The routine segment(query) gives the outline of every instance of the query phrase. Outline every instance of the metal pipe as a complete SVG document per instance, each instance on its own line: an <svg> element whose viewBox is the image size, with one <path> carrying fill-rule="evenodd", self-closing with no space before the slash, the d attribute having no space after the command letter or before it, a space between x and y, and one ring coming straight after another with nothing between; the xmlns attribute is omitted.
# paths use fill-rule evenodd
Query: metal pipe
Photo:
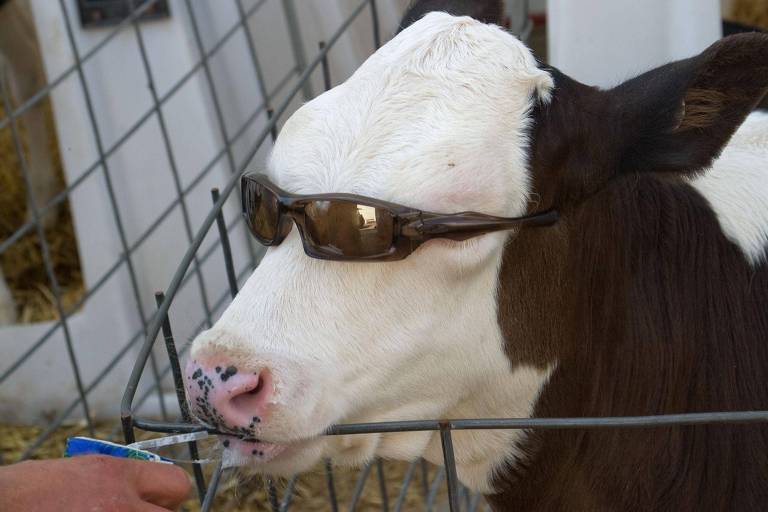
<svg viewBox="0 0 768 512"><path fill-rule="evenodd" d="M231 248L227 229L223 213L223 209L218 211L216 219L225 264L225 268L231 296L233 298L238 294L238 288L237 279L235 273ZM220 193L218 188L212 188L211 194L214 205L219 200Z"/></svg>
<svg viewBox="0 0 768 512"><path fill-rule="evenodd" d="M327 91L331 89L332 87L329 65L327 54L325 54L321 62L322 67L322 71L324 86L324 90ZM319 50L322 53L324 50L326 45L324 41L320 41L318 44Z"/></svg>
<svg viewBox="0 0 768 512"><path fill-rule="evenodd" d="M182 418L185 422L190 422L192 419L186 397L182 373L170 323L169 315L166 315L162 325L162 329L166 350L173 379L178 403ZM198 495L201 502L205 499L205 483L201 465L195 462L193 465L193 472L195 479ZM191 460L196 461L200 459L196 441L190 441L188 445ZM162 292L155 293L155 301L158 308L162 303L165 295Z"/></svg>
<svg viewBox="0 0 768 512"><path fill-rule="evenodd" d="M201 504L201 512L206 512L210 511L214 500L215 500L216 494L222 473L223 473L223 461L220 461L215 469L213 473L208 487L205 493L205 496Z"/></svg>
<svg viewBox="0 0 768 512"><path fill-rule="evenodd" d="M440 433L441 443L446 474L446 480L448 492L449 504L449 508L450 512L459 512L458 482L450 425L448 422L441 422L440 429Z"/></svg>
<svg viewBox="0 0 768 512"><path fill-rule="evenodd" d="M332 465L330 459L326 459L324 463L324 469L326 481L327 488L329 495L329 499L331 504L331 508L332 512L338 512L338 502L334 482L333 472Z"/></svg>
<svg viewBox="0 0 768 512"><path fill-rule="evenodd" d="M282 4L288 27L288 34L290 38L292 48L297 69L302 73L308 68L305 51L296 9L293 0L283 0ZM307 101L315 97L310 79L308 79L301 83L304 100Z"/></svg>
<svg viewBox="0 0 768 512"><path fill-rule="evenodd" d="M377 5L376 0L370 0L370 4L372 19L373 37L374 43L374 47L377 51L381 47L380 26Z"/></svg>

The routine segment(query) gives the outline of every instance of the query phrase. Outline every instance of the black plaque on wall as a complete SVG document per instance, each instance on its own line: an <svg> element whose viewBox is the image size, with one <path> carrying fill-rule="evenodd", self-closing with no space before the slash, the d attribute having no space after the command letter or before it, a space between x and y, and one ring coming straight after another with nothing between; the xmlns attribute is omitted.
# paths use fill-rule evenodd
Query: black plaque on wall
<svg viewBox="0 0 768 512"><path fill-rule="evenodd" d="M97 27L115 25L130 15L133 9L141 9L142 13L139 18L141 20L165 18L171 16L167 0L78 0L80 19L83 27ZM148 2L152 5L145 6Z"/></svg>

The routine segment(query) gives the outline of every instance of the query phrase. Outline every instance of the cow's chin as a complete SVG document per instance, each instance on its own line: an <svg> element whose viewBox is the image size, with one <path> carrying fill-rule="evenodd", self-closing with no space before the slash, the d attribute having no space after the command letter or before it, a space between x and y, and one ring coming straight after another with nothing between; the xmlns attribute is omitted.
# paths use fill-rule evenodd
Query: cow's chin
<svg viewBox="0 0 768 512"><path fill-rule="evenodd" d="M301 441L290 442L284 444L246 441L235 438L227 438L222 438L227 444L223 453L225 467L239 467L249 472L281 477L287 477L310 470L323 459L326 441L324 437L313 438Z"/></svg>
<svg viewBox="0 0 768 512"><path fill-rule="evenodd" d="M321 436L305 440L283 444L245 441L235 438L225 438L228 446L224 451L225 466L238 466L247 471L279 477L288 477L311 470L327 458L336 466L359 467L379 456L389 459L411 460L422 455L431 437L431 432L406 432L386 434L365 434L334 436Z"/></svg>

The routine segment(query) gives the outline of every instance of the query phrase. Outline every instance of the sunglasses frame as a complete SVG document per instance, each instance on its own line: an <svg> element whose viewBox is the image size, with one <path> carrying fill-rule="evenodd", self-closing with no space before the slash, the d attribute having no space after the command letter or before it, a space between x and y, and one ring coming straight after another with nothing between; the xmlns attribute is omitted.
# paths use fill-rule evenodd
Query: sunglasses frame
<svg viewBox="0 0 768 512"><path fill-rule="evenodd" d="M365 196L343 193L332 193L305 195L290 193L278 187L264 174L251 173L241 176L241 193L242 213L251 234L264 246L277 246L287 237L295 223L299 231L305 253L312 258L335 261L396 261L404 259L425 242L432 239L445 239L461 241L489 233L523 227L537 227L550 226L558 220L559 215L556 209L519 217L500 217L469 211L447 214L429 212ZM304 208L308 202L333 200L353 203L389 211L393 218L393 239L387 252L363 257L347 256L333 252L323 252L322 248L315 245L306 233L306 220ZM246 200L249 183L255 183L269 190L278 199L277 223L274 240L266 240L257 234L251 223Z"/></svg>

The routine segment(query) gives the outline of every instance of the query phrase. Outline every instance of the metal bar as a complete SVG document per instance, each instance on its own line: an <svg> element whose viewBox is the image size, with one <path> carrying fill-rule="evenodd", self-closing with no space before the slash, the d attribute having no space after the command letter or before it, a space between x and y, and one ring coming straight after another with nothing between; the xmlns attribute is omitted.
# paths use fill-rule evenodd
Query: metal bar
<svg viewBox="0 0 768 512"><path fill-rule="evenodd" d="M428 464L426 460L422 458L420 461L421 476L422 484L422 491L425 498L429 495L429 477L428 472L429 474Z"/></svg>
<svg viewBox="0 0 768 512"><path fill-rule="evenodd" d="M234 298L238 292L238 286L234 268L233 260L228 233L222 209L218 211L216 219L223 254L224 258L226 271L231 297ZM219 200L220 193L218 188L212 188L211 194L214 205Z"/></svg>
<svg viewBox="0 0 768 512"><path fill-rule="evenodd" d="M427 500L425 505L425 509L427 512L431 512L435 505L436 500L440 485L445 476L445 472L444 468L440 467L437 471L431 485L430 484L429 492L427 495Z"/></svg>
<svg viewBox="0 0 768 512"><path fill-rule="evenodd" d="M355 485L348 510L350 512L354 512L356 508L365 486L372 468L372 462L368 462L363 468L358 477Z"/></svg>
<svg viewBox="0 0 768 512"><path fill-rule="evenodd" d="M482 499L482 495L480 494L475 494L469 504L468 511L469 512L475 512L480 504L480 503Z"/></svg>
<svg viewBox="0 0 768 512"><path fill-rule="evenodd" d="M68 318L82 307L86 301L96 293L119 269L126 257L122 253L113 266L87 290L83 296L65 313L63 318ZM34 343L7 369L0 376L0 385L8 378L29 358L44 344L61 325L60 321L50 328ZM162 223L178 203L178 197L170 204L134 243L129 249L129 253L136 251ZM186 197L204 178L214 167L216 163L224 154L223 148L190 183L183 192ZM238 132L233 137L232 143L240 137L261 112L265 105L261 104L252 114L249 119L245 121ZM287 84L294 72L292 69L273 90L272 95L276 95ZM207 258L202 258L200 264L204 263ZM30 222L28 226L34 226L34 222ZM66 194L61 197L66 198Z"/></svg>
<svg viewBox="0 0 768 512"><path fill-rule="evenodd" d="M169 315L166 315L162 323L162 331L165 345L174 382L175 391L182 419L187 422L191 421L191 416L186 398L183 377L181 373L178 354L176 349L170 322ZM164 299L164 293L160 291L155 293L155 301L158 307L161 305Z"/></svg>
<svg viewBox="0 0 768 512"><path fill-rule="evenodd" d="M609 428L647 428L690 425L713 424L739 424L768 423L768 411L744 411L740 412L694 413L648 416L623 417L573 418L518 418L447 420L423 420L337 425L328 429L326 435L344 435L420 431L439 431L441 423L445 422L454 430L491 429L495 430L518 429L578 429ZM161 422L141 420L142 425L149 427L141 429L157 432L175 433L194 432L203 430L218 433L196 424ZM138 426L140 420L136 419L134 423Z"/></svg>
<svg viewBox="0 0 768 512"><path fill-rule="evenodd" d="M452 430L481 429L562 429L585 428L640 427L653 427L683 425L737 423L761 423L768 422L768 411L736 411L730 412L692 413L642 416L566 418L515 418L440 420L419 420L353 424L333 426L326 433L332 435L338 435L419 431L433 431L440 430L440 423L447 422Z"/></svg>
<svg viewBox="0 0 768 512"><path fill-rule="evenodd" d="M223 469L223 461L220 461L213 473L208 487L205 493L205 497L201 504L201 512L206 512L210 511L214 500L216 496L216 491L217 491Z"/></svg>
<svg viewBox="0 0 768 512"><path fill-rule="evenodd" d="M296 8L293 0L283 0L282 4L288 27L288 32L297 69L303 74L308 67L299 23ZM308 101L314 97L311 81L308 79L301 83L304 100ZM353 14L352 17L357 17Z"/></svg>
<svg viewBox="0 0 768 512"><path fill-rule="evenodd" d="M182 418L185 422L190 422L192 419L186 397L185 388L177 351L171 328L169 315L167 313L162 324L162 331L171 371L178 403ZM201 502L205 499L205 483L201 465L197 463L193 463L193 471L198 495ZM193 461L199 460L199 453L196 441L190 441L188 445L190 456ZM163 291L155 293L155 301L158 308L162 303L164 299Z"/></svg>
<svg viewBox="0 0 768 512"><path fill-rule="evenodd" d="M406 471L401 485L400 490L395 502L394 507L395 512L401 512L401 511L406 499L408 490L414 474L417 463L417 461L412 461L409 465Z"/></svg>
<svg viewBox="0 0 768 512"><path fill-rule="evenodd" d="M10 126L14 148L21 168L21 172L27 191L27 200L37 232L45 271L53 293L54 303L64 334L66 348L72 369L76 386L79 396L82 400L83 410L90 435L94 434L94 429L91 415L84 391L83 383L68 324L64 316L64 310L61 300L61 290L52 264L49 247L46 239L39 212L33 196L31 179L29 170L15 119L13 119ZM4 111L10 111L12 105L6 81L0 79L0 87L2 91L2 102Z"/></svg>
<svg viewBox="0 0 768 512"><path fill-rule="evenodd" d="M277 136L278 135L277 128L277 124L276 122L272 124L270 131L270 133L271 139L273 143L276 142ZM267 119L271 122L274 117L274 109L270 108L266 110L267 114Z"/></svg>
<svg viewBox="0 0 768 512"><path fill-rule="evenodd" d="M447 422L441 424L440 433L441 442L446 475L446 481L448 492L449 506L450 512L459 512L460 508L458 490L458 481L450 426Z"/></svg>
<svg viewBox="0 0 768 512"><path fill-rule="evenodd" d="M378 50L381 46L380 28L378 12L376 0L370 0L371 13L372 17L373 36L375 49Z"/></svg>
<svg viewBox="0 0 768 512"><path fill-rule="evenodd" d="M240 176L246 168L244 164L237 173L231 176L223 189L220 199L203 221L193 241L181 261L166 291L166 299L159 311L159 318L166 314L171 302L179 289L182 281L193 260L195 254L215 219L217 213L238 183ZM152 343L160 328L160 321L156 317L149 328L147 337L138 356L126 387L121 404L121 417L131 416L131 405L136 392L138 383L152 347ZM295 95L300 89L301 85L319 64L323 54L317 56L298 79L298 85L294 86L280 107L275 116L267 125L256 141L244 161L249 162L259 149L279 118L288 108ZM356 9L338 29L329 40L327 50L336 42L358 16L369 0L362 0Z"/></svg>
<svg viewBox="0 0 768 512"><path fill-rule="evenodd" d="M270 504L272 512L279 512L280 508L280 504L278 499L276 485L271 477L266 477L265 481L267 492L268 500Z"/></svg>
<svg viewBox="0 0 768 512"><path fill-rule="evenodd" d="M382 501L382 512L388 512L389 508L388 500L388 496L386 482L383 464L383 462L380 458L376 460L379 488L380 494Z"/></svg>
<svg viewBox="0 0 768 512"><path fill-rule="evenodd" d="M334 482L332 466L330 459L325 459L324 464L324 469L326 481L327 489L329 494L329 498L332 512L338 512L338 502Z"/></svg>
<svg viewBox="0 0 768 512"><path fill-rule="evenodd" d="M156 114L176 193L179 205L181 210L184 229L188 242L194 237L188 208L184 198L183 189L175 157L162 108L160 104L154 78L141 29L137 20L133 20L133 25L141 59L153 103L153 107ZM200 266L196 263L194 271L197 276L202 305L209 325L211 325L211 312L208 300L205 283ZM133 12L135 6L135 0L131 0L130 7Z"/></svg>
<svg viewBox="0 0 768 512"><path fill-rule="evenodd" d="M299 477L295 475L290 478L283 496L283 500L280 507L280 512L287 512L291 502L294 492L295 485L298 478Z"/></svg>
<svg viewBox="0 0 768 512"><path fill-rule="evenodd" d="M323 57L321 62L322 66L322 71L324 86L325 91L331 90L332 86L328 58L326 53ZM326 44L323 40L318 43L319 51L322 53L325 49Z"/></svg>
<svg viewBox="0 0 768 512"><path fill-rule="evenodd" d="M257 84L263 101L270 109L269 100L269 95L267 89L263 71L255 47L252 34L243 5L242 0L236 0L236 4L238 11L240 23L245 34L248 51L257 77ZM260 4L264 4L266 0L261 0Z"/></svg>
<svg viewBox="0 0 768 512"><path fill-rule="evenodd" d="M154 379L157 384L156 388L157 390L158 399L161 415L164 419L168 419L168 414L167 410L159 373L159 369L156 356L153 351L150 355L150 361L152 374Z"/></svg>
<svg viewBox="0 0 768 512"><path fill-rule="evenodd" d="M471 493L468 488L463 485L459 484L459 494L461 498L460 502L462 502L464 510L468 511L470 506L472 497Z"/></svg>

